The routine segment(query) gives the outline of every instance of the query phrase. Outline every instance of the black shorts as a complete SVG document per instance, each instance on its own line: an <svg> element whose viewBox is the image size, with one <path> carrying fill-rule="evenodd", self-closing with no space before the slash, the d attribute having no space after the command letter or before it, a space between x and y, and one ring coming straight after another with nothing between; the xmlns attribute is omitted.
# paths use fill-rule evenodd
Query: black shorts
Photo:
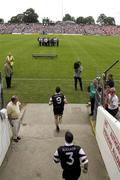
<svg viewBox="0 0 120 180"><path fill-rule="evenodd" d="M53 109L54 115L61 115L62 117L64 109L62 108L55 108Z"/></svg>
<svg viewBox="0 0 120 180"><path fill-rule="evenodd" d="M69 171L65 171L64 169L63 174L63 178L66 180L78 180L81 174L81 169L77 169L79 170Z"/></svg>
<svg viewBox="0 0 120 180"><path fill-rule="evenodd" d="M107 111L114 117L115 117L118 111L118 108L114 109L109 109L108 107Z"/></svg>

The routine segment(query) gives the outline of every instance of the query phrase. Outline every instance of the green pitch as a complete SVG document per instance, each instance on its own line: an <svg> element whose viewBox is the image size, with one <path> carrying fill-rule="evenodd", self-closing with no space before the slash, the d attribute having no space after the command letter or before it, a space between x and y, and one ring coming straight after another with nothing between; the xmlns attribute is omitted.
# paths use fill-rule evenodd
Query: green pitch
<svg viewBox="0 0 120 180"><path fill-rule="evenodd" d="M66 96L69 103L87 103L89 97L87 91L87 87L92 79L99 75L99 76L113 63L120 58L120 37L102 36L91 36L69 35L56 35L60 41L60 47L40 47L37 41L38 35L0 35L0 70L3 75L3 66L5 62L5 59L9 51L12 53L15 59L14 67L14 71L11 90L6 89L6 84L3 76L3 83L4 97L6 104L12 95L17 95L23 103L46 103L49 101L49 97L53 94L56 86L60 86L63 92ZM82 93L80 90L76 91L74 90L73 77L73 64L78 57L82 63L83 67L83 86L84 90ZM120 62L109 71L114 75L114 79L119 81L115 82L117 90L117 94L120 96ZM52 59L46 58L41 58L35 59L31 57L33 53L49 54L53 53L58 55L57 57Z"/></svg>

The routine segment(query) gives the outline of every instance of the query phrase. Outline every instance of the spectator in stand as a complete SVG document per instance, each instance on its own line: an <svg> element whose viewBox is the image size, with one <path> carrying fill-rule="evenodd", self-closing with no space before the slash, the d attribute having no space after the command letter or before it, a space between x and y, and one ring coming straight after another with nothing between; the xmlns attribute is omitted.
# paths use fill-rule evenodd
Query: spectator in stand
<svg viewBox="0 0 120 180"><path fill-rule="evenodd" d="M71 34L82 34L99 35L120 35L120 26L101 26L94 24L95 25L90 25L84 24L86 25L79 24L73 23L75 24L68 23L64 23L64 28L62 27L63 25L63 23L57 23L54 25L43 26L43 24L37 23L21 23L17 24L9 23L1 23L0 26L0 34L4 34L21 33L38 33L43 34L43 31L46 33L44 34L49 33L58 34L62 33Z"/></svg>
<svg viewBox="0 0 120 180"><path fill-rule="evenodd" d="M7 88L11 88L11 82L13 71L12 67L11 66L10 62L7 58L5 65L4 63L4 70L6 81Z"/></svg>
<svg viewBox="0 0 120 180"><path fill-rule="evenodd" d="M114 87L113 86L110 90L110 93L108 95L108 107L107 111L113 116L115 117L118 112L119 108L118 102L119 102L118 96L116 95L116 91Z"/></svg>
<svg viewBox="0 0 120 180"><path fill-rule="evenodd" d="M65 145L59 147L54 154L54 159L55 163L61 163L61 166L63 170L63 174L62 175L63 179L68 180L78 180L81 174L81 165L83 168L83 172L86 173L87 173L88 169L88 160L86 155L84 151L80 146L76 145L73 144L73 134L69 131L68 130L65 134Z"/></svg>
<svg viewBox="0 0 120 180"><path fill-rule="evenodd" d="M110 88L114 87L114 83L113 76L112 74L108 74L106 82L106 85L110 86Z"/></svg>
<svg viewBox="0 0 120 180"><path fill-rule="evenodd" d="M77 89L77 83L79 80L79 83L81 91L83 91L82 80L82 74L83 68L80 61L78 61L74 63L74 86L76 91Z"/></svg>

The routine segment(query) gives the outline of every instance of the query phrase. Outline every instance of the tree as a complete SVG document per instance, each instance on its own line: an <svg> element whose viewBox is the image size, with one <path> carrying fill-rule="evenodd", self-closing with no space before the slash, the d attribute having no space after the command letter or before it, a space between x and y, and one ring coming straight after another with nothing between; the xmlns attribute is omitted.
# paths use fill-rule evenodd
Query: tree
<svg viewBox="0 0 120 180"><path fill-rule="evenodd" d="M23 20L24 23L35 23L39 22L38 19L39 16L35 13L34 9L30 8L31 9L27 9L23 14L24 15Z"/></svg>
<svg viewBox="0 0 120 180"><path fill-rule="evenodd" d="M92 24L95 24L95 21L93 17L91 16L89 16L84 19L85 23L86 24L90 24L88 25Z"/></svg>
<svg viewBox="0 0 120 180"><path fill-rule="evenodd" d="M104 25L105 23L105 19L108 17L104 14L100 14L100 15L97 20L97 23L101 25Z"/></svg>
<svg viewBox="0 0 120 180"><path fill-rule="evenodd" d="M10 23L18 23L17 20L18 22L17 17L18 16L15 16L11 17L11 19L7 22Z"/></svg>
<svg viewBox="0 0 120 180"><path fill-rule="evenodd" d="M4 23L4 19L0 18L0 24L3 24Z"/></svg>
<svg viewBox="0 0 120 180"><path fill-rule="evenodd" d="M15 16L14 16L7 22L12 23L33 23L40 22L38 20L38 16L32 8L28 9L22 14L19 14Z"/></svg>
<svg viewBox="0 0 120 180"><path fill-rule="evenodd" d="M23 16L23 14L19 14L16 16L14 16L7 22L12 23L22 23L23 21L24 14Z"/></svg>
<svg viewBox="0 0 120 180"><path fill-rule="evenodd" d="M75 23L75 18L68 14L65 14L64 18L63 16L63 21L74 21Z"/></svg>
<svg viewBox="0 0 120 180"><path fill-rule="evenodd" d="M22 23L23 21L23 19L24 15L22 14L18 14L17 17L18 23Z"/></svg>
<svg viewBox="0 0 120 180"><path fill-rule="evenodd" d="M100 15L97 20L97 24L98 23L101 25L115 25L115 19L112 17L108 17L104 14L100 14Z"/></svg>
<svg viewBox="0 0 120 180"><path fill-rule="evenodd" d="M77 18L76 21L77 24L85 24L85 20L84 17L81 16Z"/></svg>
<svg viewBox="0 0 120 180"><path fill-rule="evenodd" d="M105 24L108 25L116 25L115 20L113 17L107 17L105 20Z"/></svg>

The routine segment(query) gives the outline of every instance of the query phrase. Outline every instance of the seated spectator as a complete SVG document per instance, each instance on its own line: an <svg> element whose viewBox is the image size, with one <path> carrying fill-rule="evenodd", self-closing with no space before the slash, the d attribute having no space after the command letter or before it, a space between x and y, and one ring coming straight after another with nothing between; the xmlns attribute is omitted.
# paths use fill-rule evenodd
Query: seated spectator
<svg viewBox="0 0 120 180"><path fill-rule="evenodd" d="M110 89L110 92L108 96L108 106L107 110L111 115L115 117L118 112L119 108L118 107L118 100L119 102L117 95L116 96L116 91L114 87Z"/></svg>

